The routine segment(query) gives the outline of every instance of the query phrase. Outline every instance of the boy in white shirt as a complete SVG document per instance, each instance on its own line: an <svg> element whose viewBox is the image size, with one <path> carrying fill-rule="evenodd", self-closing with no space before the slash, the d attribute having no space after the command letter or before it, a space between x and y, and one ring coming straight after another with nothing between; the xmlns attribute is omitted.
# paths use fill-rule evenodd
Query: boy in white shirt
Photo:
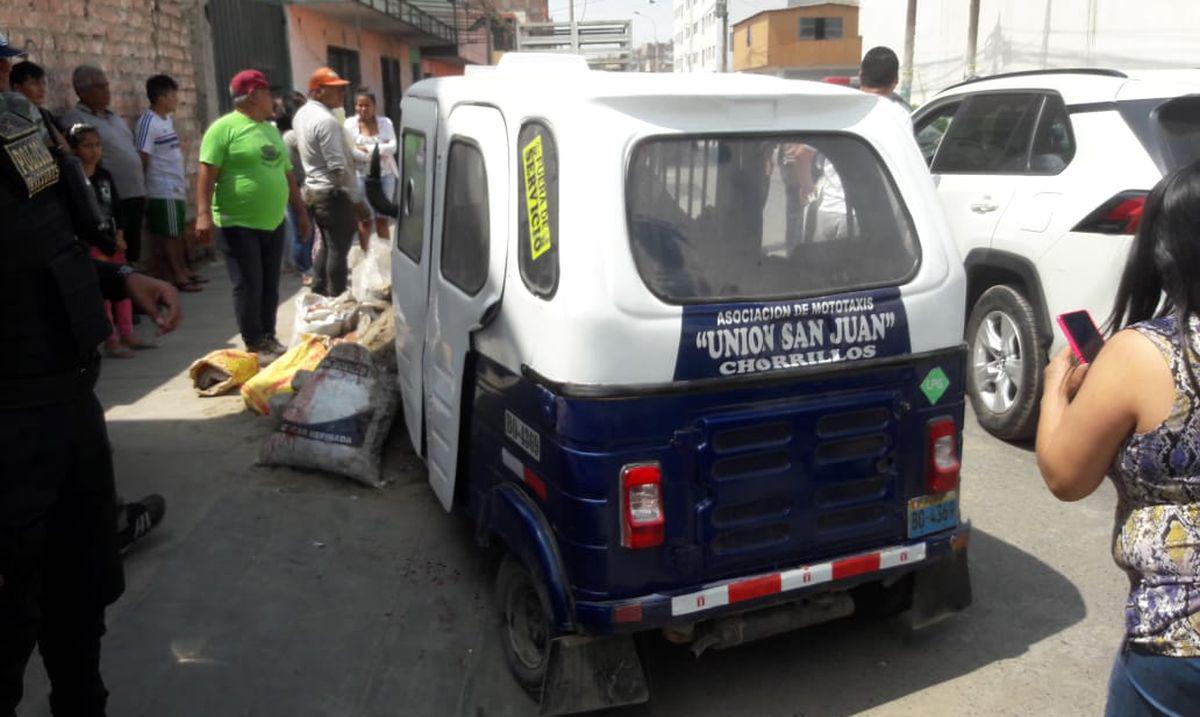
<svg viewBox="0 0 1200 717"><path fill-rule="evenodd" d="M147 195L147 223L154 252L155 269L182 291L191 292L201 291L200 283L188 273L184 253L183 230L186 223L186 183L180 141L176 133L171 115L178 106L178 84L168 75L155 75L146 81L146 93L151 106L140 117L135 130L135 144L141 156L145 171Z"/></svg>

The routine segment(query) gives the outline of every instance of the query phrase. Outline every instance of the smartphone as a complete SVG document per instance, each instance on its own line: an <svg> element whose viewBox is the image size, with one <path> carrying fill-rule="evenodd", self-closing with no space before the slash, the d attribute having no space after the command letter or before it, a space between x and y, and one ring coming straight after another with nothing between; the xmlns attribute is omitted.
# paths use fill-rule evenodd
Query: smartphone
<svg viewBox="0 0 1200 717"><path fill-rule="evenodd" d="M1057 317L1057 321L1076 357L1082 363L1092 363L1104 345L1104 339L1088 311L1082 310L1062 314Z"/></svg>

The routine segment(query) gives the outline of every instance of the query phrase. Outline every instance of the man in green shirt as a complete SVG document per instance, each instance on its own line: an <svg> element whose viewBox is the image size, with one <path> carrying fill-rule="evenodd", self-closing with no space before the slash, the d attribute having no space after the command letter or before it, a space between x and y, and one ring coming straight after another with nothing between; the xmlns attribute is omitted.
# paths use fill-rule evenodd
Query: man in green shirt
<svg viewBox="0 0 1200 717"><path fill-rule="evenodd" d="M259 353L260 363L268 363L286 350L275 337L279 279L284 241L284 211L289 200L296 210L300 233L308 233L308 216L295 181L288 152L277 129L267 121L273 114L273 101L265 75L255 70L246 70L236 74L229 85L235 110L215 121L205 133L201 144L196 235L207 241L217 226L217 239L232 281L238 326L247 350Z"/></svg>

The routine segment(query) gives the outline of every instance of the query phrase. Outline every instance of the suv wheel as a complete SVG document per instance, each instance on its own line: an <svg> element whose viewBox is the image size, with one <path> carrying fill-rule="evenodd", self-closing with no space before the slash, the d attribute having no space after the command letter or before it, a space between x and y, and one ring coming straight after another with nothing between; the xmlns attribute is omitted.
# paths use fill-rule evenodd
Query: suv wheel
<svg viewBox="0 0 1200 717"><path fill-rule="evenodd" d="M1043 371L1046 362L1045 351L1037 334L1035 310L1021 293L1006 284L988 289L976 303L971 313L967 328L970 356L968 375L968 392L979 423L993 435L1006 440L1023 439L1032 436L1036 427L1038 402L1042 391Z"/></svg>
<svg viewBox="0 0 1200 717"><path fill-rule="evenodd" d="M548 664L550 641L553 636L549 607L544 592L529 571L510 554L506 554L501 564L496 581L496 596L502 619L502 644L506 661L515 679L535 700L539 698Z"/></svg>

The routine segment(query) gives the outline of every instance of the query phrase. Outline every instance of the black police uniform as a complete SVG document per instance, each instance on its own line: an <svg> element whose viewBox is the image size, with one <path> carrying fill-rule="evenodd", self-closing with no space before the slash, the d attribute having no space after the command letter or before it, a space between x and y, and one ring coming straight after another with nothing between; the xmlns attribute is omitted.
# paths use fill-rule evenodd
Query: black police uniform
<svg viewBox="0 0 1200 717"><path fill-rule="evenodd" d="M99 672L100 642L104 629L104 609L124 591L123 577L116 545L116 508L113 471L103 412L93 391L99 368L98 346L111 330L103 309L103 298L122 299L128 267L92 263L78 239L96 219L88 213L79 165L48 150L41 121L34 108L19 95L0 93L0 285L6 314L0 334L0 542L0 717L10 717L21 699L23 672L36 644L51 681L51 706L55 715L103 715L107 694Z"/></svg>

